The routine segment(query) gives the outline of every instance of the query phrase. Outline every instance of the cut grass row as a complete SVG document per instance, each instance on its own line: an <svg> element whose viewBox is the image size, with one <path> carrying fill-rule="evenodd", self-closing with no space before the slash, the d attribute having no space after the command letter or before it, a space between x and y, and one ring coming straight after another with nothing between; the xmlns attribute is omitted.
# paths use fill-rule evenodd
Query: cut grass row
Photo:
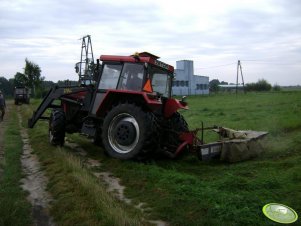
<svg viewBox="0 0 301 226"><path fill-rule="evenodd" d="M217 124L236 129L246 129L263 130L271 132L267 140L266 151L262 156L256 159L235 164L229 164L218 162L200 162L193 156L186 156L176 161L166 160L154 160L147 163L140 163L129 161L121 161L109 158L103 155L101 148L92 145L90 141L78 135L70 135L69 138L75 141L88 151L88 157L99 159L102 163L101 170L110 171L122 179L122 184L126 186L126 195L137 202L146 202L152 209L150 213L153 219L162 219L173 225L276 225L264 217L261 211L262 206L269 202L279 202L291 206L300 214L301 208L301 177L300 173L301 169L301 120L300 116L301 110L301 92L282 92L278 93L257 93L237 96L231 95L222 95L203 97L192 97L188 99L191 110L183 112L189 124L197 127L201 119L208 125ZM60 167L52 175L51 181L61 181L66 177L66 172L60 173L62 162L54 167L47 167L53 160L54 150L43 143L43 151L39 151L45 165L47 171ZM32 141L37 143L42 140L46 141L46 124L39 123L31 134ZM66 191L60 191L63 195L75 185L67 181ZM81 202L88 203L87 196L83 196ZM53 193L58 192L53 189L51 184L50 189ZM71 219L75 216L69 215L65 218ZM63 201L67 202L72 197L68 197ZM92 202L91 209L96 210ZM63 153L68 150L62 149ZM60 208L61 204L55 208Z"/></svg>
<svg viewBox="0 0 301 226"><path fill-rule="evenodd" d="M20 134L18 121L17 114L15 110L11 110L11 111L6 123L4 137L4 158L2 162L0 167L3 168L3 172L1 176L0 187L0 225L6 226L9 225L21 226L32 225L31 212L31 207L29 203L26 199L26 193L21 189L20 185L20 181L22 177L22 171L20 159L22 152L22 143Z"/></svg>

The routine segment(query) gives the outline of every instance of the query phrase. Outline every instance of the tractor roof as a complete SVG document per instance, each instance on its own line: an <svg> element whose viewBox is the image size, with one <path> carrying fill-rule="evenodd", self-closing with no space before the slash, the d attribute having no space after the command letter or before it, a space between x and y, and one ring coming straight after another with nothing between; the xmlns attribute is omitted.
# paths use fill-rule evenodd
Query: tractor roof
<svg viewBox="0 0 301 226"><path fill-rule="evenodd" d="M159 57L147 52L144 52L140 53L136 53L130 56L126 56L106 55L101 55L100 58L101 61L105 61L122 62L126 62L139 63L139 62L152 64L169 71L172 72L174 72L174 70L173 66L169 65L158 60L159 58Z"/></svg>
<svg viewBox="0 0 301 226"><path fill-rule="evenodd" d="M148 52L144 52L138 53L138 52L130 56L134 56L135 58L135 56L142 57L150 57L156 59L157 59L161 58Z"/></svg>

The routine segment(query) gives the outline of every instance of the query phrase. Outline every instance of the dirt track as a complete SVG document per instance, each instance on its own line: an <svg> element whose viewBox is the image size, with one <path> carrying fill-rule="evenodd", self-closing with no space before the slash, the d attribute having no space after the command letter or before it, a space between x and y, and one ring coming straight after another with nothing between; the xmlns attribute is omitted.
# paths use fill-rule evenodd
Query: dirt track
<svg viewBox="0 0 301 226"><path fill-rule="evenodd" d="M20 182L23 189L28 192L27 200L32 204L32 215L34 226L54 226L55 224L49 212L49 206L52 199L50 195L46 190L48 180L40 168L40 164L37 156L33 153L27 131L27 129L22 126L22 118L19 111L21 107L17 107L20 131L23 144L23 150L21 158L22 170L25 176ZM120 184L120 179L115 177L109 172L100 172L96 170L101 164L98 160L92 159L87 157L87 152L75 143L68 142L68 138L66 141L66 146L72 149L74 154L80 155L84 159L84 165L91 170L91 172L94 176L103 181L107 184L107 191L120 200L128 204L132 204L132 200L125 197L124 192L125 187ZM0 123L0 162L3 160L4 154L4 143L3 136L7 120L9 117L9 109L13 107L11 102L8 106L7 113L3 122ZM170 225L166 222L157 220L146 220L150 223L159 226L165 226ZM134 207L144 212L149 209L146 203L140 203ZM0 181L1 181L2 168L0 163Z"/></svg>
<svg viewBox="0 0 301 226"><path fill-rule="evenodd" d="M120 184L120 179L114 176L113 175L112 173L108 172L99 172L94 170L98 167L101 166L101 162L97 160L86 157L87 155L87 154L86 150L85 150L75 143L71 142L66 139L65 146L71 148L75 154L76 154L82 157L85 157L85 159L83 163L86 167L90 169L93 175L99 179L105 182L107 186L106 190L118 199L123 202L130 204L132 203L132 200L126 197L124 194L125 187L124 186ZM157 226L167 226L170 225L166 222L159 220L147 220L148 222ZM142 212L145 212L150 209L148 208L146 203L140 203L135 206L134 207Z"/></svg>
<svg viewBox="0 0 301 226"><path fill-rule="evenodd" d="M21 158L22 170L25 176L21 181L21 186L24 190L28 192L27 200L31 203L32 207L32 213L33 225L38 226L53 226L55 225L52 219L49 214L48 210L48 206L51 199L45 189L47 184L47 179L44 175L40 168L39 162L37 157L32 152L31 145L30 147L27 131L26 129L22 127L22 120L19 112L18 113L19 124L20 130L20 134L22 139L23 145L23 150ZM6 112L4 119L0 124L0 162L5 161L4 156L4 132L7 126L7 122L10 116L10 111L12 108L12 102L8 102ZM0 164L0 181L1 183L2 172L3 174L2 164ZM20 107L16 107L18 111Z"/></svg>
<svg viewBox="0 0 301 226"><path fill-rule="evenodd" d="M27 197L28 201L32 204L32 214L34 221L35 225L42 226L53 226L55 225L52 218L49 213L48 209L51 198L46 189L48 181L47 177L44 174L40 169L40 164L38 159L36 155L32 153L32 149L29 140L27 130L26 128L22 127L22 119L20 113L18 112L19 123L21 130L21 136L23 143L23 153L21 157L22 169L26 176L21 181L22 185L21 186L24 190L28 192L28 196Z"/></svg>

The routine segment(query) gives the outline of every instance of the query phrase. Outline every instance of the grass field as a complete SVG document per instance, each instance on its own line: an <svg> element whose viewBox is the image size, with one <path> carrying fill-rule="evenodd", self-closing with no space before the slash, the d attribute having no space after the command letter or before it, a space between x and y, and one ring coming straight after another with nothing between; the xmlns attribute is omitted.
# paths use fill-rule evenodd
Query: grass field
<svg viewBox="0 0 301 226"><path fill-rule="evenodd" d="M88 151L88 157L100 160L102 164L98 171L110 171L116 176L121 178L122 184L126 186L126 195L137 203L144 202L152 209L147 212L150 219L160 219L168 222L172 225L277 225L262 215L261 209L266 203L273 202L283 203L295 209L297 213L301 213L301 91L286 92L254 93L235 95L199 96L187 98L191 110L182 112L186 119L191 129L200 126L200 120L204 121L205 126L220 125L236 129L247 129L268 131L270 135L266 139L266 150L260 157L244 162L233 164L223 163L218 161L206 162L200 162L195 156L189 155L177 160L154 160L144 163L117 160L105 156L100 148L92 145L90 141L78 135L70 135L69 139L75 141ZM79 221L83 225L109 225L113 222L117 225L136 225L143 224L140 220L142 216L132 208L109 197L103 198L103 185L92 178L88 169L80 169L81 157L71 157L72 150L65 148L54 148L47 144L47 123L39 122L34 129L29 131L32 145L41 159L43 165L50 179L49 190L56 200L53 206L52 213L56 221L62 225L72 225ZM23 118L29 117L32 110L23 105ZM206 134L208 141L215 139L212 135ZM119 217L124 217L124 222L118 221ZM299 221L293 225L298 225Z"/></svg>
<svg viewBox="0 0 301 226"><path fill-rule="evenodd" d="M0 225L5 226L9 225L20 226L32 225L31 212L30 204L26 199L26 193L21 189L20 185L20 181L23 176L21 167L21 163L20 159L22 152L22 144L21 137L19 132L20 128L18 122L17 114L14 110L10 115L10 117L7 121L7 126L3 128L5 133L3 138L4 144L4 158L0 162L0 166L3 170L0 176Z"/></svg>

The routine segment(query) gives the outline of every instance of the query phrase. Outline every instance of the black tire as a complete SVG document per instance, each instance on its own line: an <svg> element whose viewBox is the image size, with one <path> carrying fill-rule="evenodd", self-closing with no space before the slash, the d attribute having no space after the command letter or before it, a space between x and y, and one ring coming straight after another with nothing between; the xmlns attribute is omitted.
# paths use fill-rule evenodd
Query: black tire
<svg viewBox="0 0 301 226"><path fill-rule="evenodd" d="M15 100L15 105L18 105L18 100Z"/></svg>
<svg viewBox="0 0 301 226"><path fill-rule="evenodd" d="M130 159L139 158L147 153L152 149L154 142L154 137L156 134L156 129L155 116L150 112L145 112L139 107L134 104L125 103L121 103L113 108L106 116L103 123L102 130L102 142L105 150L108 155L112 157L125 160Z"/></svg>
<svg viewBox="0 0 301 226"><path fill-rule="evenodd" d="M188 125L186 121L182 115L180 113L176 112L168 119L168 127L167 138L165 143L167 147L168 151L174 153L178 147L182 142L181 140L180 142L179 136L181 133L189 131Z"/></svg>
<svg viewBox="0 0 301 226"><path fill-rule="evenodd" d="M65 113L61 110L53 110L50 117L49 124L49 143L56 146L57 145L63 146L64 145L65 137Z"/></svg>

